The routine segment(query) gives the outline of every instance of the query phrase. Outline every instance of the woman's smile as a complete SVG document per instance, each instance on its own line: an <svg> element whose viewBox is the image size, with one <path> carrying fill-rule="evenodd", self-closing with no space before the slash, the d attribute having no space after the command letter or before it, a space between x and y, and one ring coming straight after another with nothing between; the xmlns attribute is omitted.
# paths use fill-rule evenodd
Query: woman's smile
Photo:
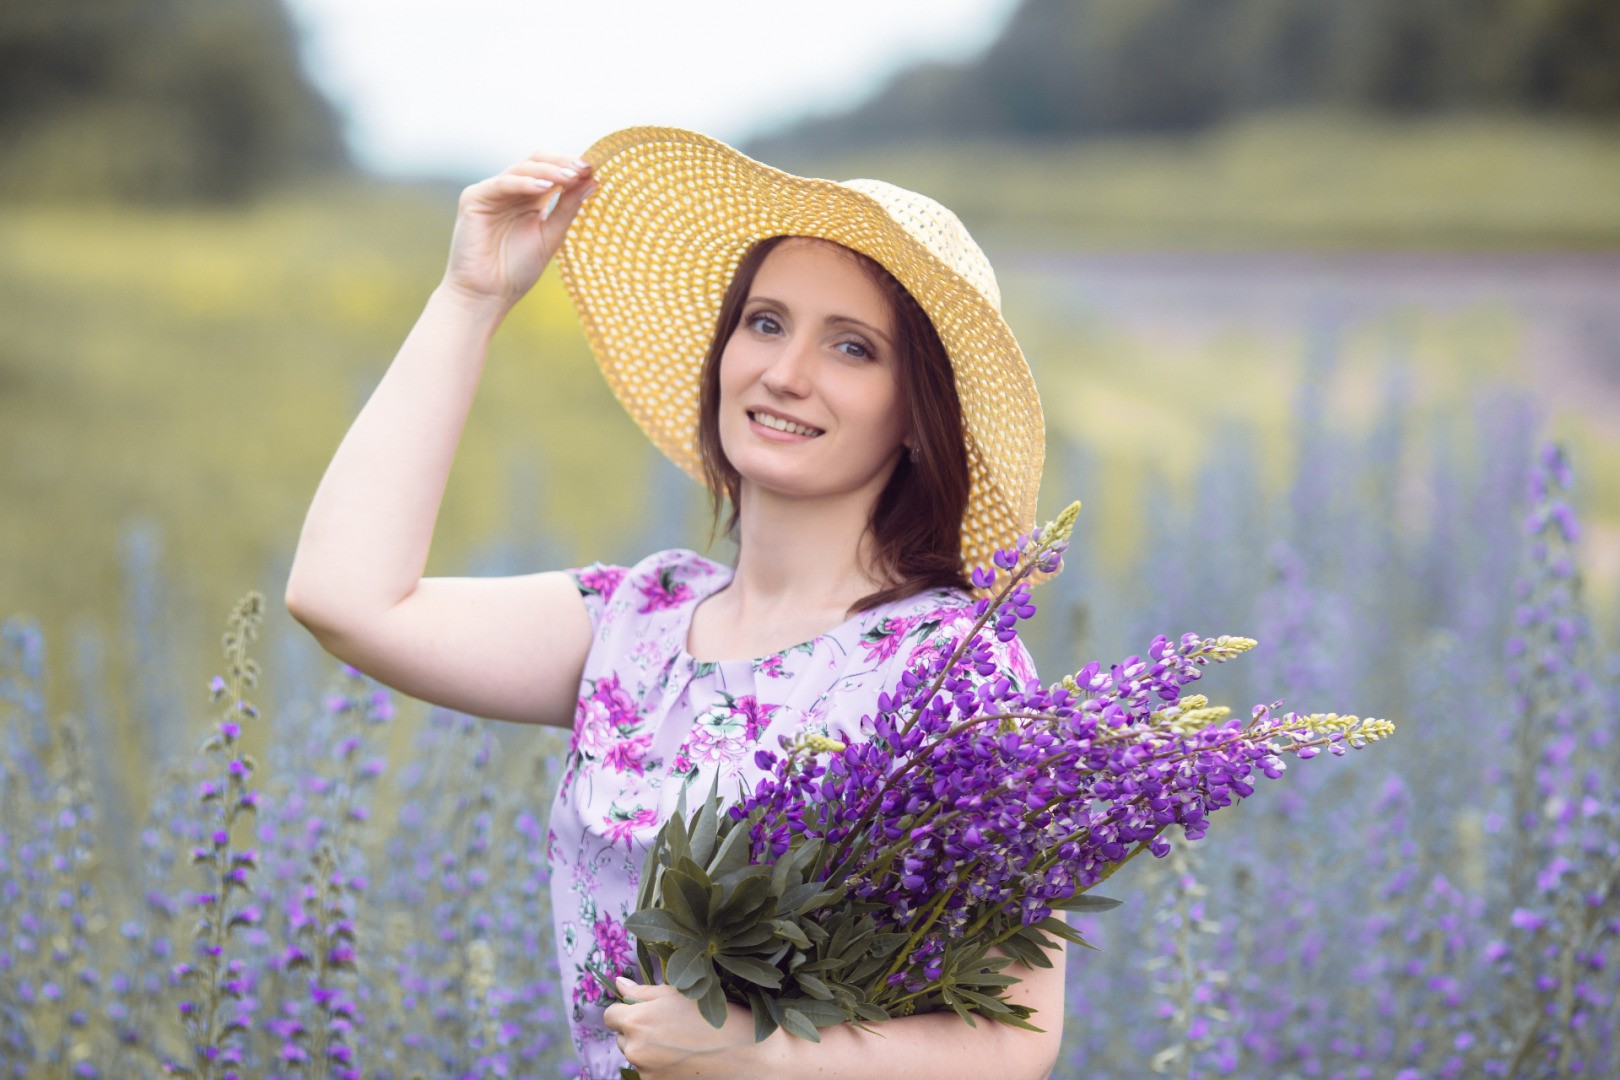
<svg viewBox="0 0 1620 1080"><path fill-rule="evenodd" d="M748 415L755 433L774 441L789 442L804 442L824 434L821 429L806 424L776 411L762 408L748 409Z"/></svg>

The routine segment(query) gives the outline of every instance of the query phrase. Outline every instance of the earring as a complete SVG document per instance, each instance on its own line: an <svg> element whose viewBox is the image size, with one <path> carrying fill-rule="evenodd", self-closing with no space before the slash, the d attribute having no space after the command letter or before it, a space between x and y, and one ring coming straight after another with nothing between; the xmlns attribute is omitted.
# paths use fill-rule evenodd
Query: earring
<svg viewBox="0 0 1620 1080"><path fill-rule="evenodd" d="M914 464L920 463L921 457L920 445L914 444L909 449L909 453L910 461Z"/></svg>

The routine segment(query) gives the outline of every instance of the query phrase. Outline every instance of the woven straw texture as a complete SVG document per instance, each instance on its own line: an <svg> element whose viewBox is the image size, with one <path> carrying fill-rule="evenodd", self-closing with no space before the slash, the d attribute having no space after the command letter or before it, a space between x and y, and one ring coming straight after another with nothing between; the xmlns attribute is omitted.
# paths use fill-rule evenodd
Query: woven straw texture
<svg viewBox="0 0 1620 1080"><path fill-rule="evenodd" d="M801 178L764 165L706 136L676 128L634 127L609 135L586 152L599 187L573 221L560 254L561 273L608 384L653 443L687 473L702 482L702 470L695 450L700 372L726 288L743 254L756 241L781 234L824 238L868 255L892 272L929 314L951 359L966 426L971 487L962 540L966 566L988 564L992 552L1032 528L1044 451L1044 420L1033 379L1013 335L1001 317L999 289L988 261L954 214L930 198L875 180L834 181Z"/></svg>

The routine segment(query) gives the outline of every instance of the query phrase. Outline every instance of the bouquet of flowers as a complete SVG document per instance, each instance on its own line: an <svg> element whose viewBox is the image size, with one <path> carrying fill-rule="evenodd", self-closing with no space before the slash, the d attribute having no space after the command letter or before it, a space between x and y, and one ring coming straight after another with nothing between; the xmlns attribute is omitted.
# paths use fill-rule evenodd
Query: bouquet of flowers
<svg viewBox="0 0 1620 1080"><path fill-rule="evenodd" d="M993 665L992 640L1011 641L1020 621L1032 617L1031 576L1057 573L1079 508L1077 503L972 574L981 598L968 631L908 669L861 723L865 738L844 743L811 734L755 758L771 774L733 806L723 807L717 784L689 819L684 800L649 848L628 929L635 935L642 982L672 983L716 1028L724 1024L727 1000L751 1006L758 1040L779 1028L816 1042L819 1028L950 1008L971 1026L977 1017L1033 1029L1029 1008L1006 1000L1010 963L1049 968L1054 938L1086 944L1056 911L1101 911L1119 903L1089 892L1139 853L1166 854L1165 828L1178 824L1191 840L1204 835L1210 812L1253 794L1254 772L1276 779L1286 768L1282 755L1341 754L1393 733L1388 721L1327 714L1278 714L1276 706L1257 706L1246 723L1185 690L1207 665L1232 659L1257 643L1239 637L1155 639L1147 653L1106 669L1094 663L1056 683L1014 690Z"/></svg>

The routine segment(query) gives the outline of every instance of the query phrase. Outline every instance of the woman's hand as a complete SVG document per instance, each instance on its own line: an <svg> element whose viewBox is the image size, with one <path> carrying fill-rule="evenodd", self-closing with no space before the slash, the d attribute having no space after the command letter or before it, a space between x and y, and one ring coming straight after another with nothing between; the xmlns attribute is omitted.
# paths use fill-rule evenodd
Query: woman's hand
<svg viewBox="0 0 1620 1080"><path fill-rule="evenodd" d="M538 152L497 175L465 188L461 194L443 288L465 301L503 314L532 287L563 240L564 234L586 196L594 189L590 165L582 160Z"/></svg>
<svg viewBox="0 0 1620 1080"><path fill-rule="evenodd" d="M617 1047L646 1080L680 1080L702 1076L708 1080L732 1076L759 1075L747 1063L755 1045L752 1013L740 1004L728 1003L728 1016L723 1028L715 1029L701 1016L696 1003L682 996L672 985L643 986L621 976L615 981L621 995L636 1003L610 1005L603 1014L606 1026L617 1033Z"/></svg>

